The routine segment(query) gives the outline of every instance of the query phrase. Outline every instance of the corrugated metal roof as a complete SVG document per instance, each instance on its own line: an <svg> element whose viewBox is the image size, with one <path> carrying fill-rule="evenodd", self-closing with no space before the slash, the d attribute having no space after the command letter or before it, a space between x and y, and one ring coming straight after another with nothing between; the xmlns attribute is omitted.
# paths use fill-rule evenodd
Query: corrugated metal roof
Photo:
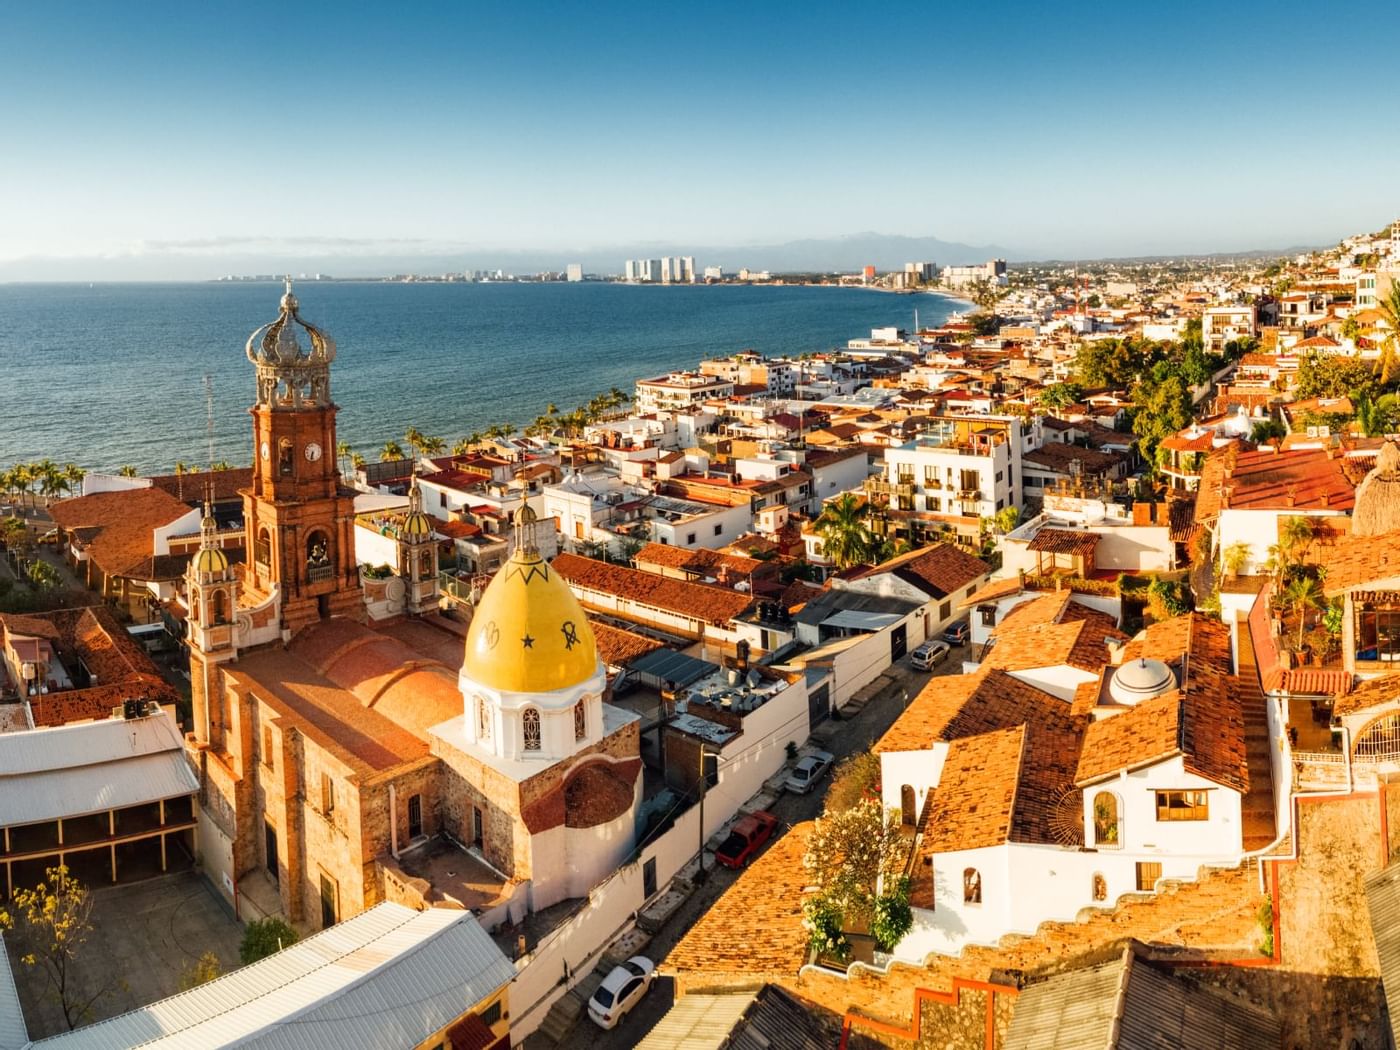
<svg viewBox="0 0 1400 1050"><path fill-rule="evenodd" d="M133 720L116 719L0 735L0 826L10 826L76 816L188 794L198 790L198 780L185 757L181 740L170 713L161 713Z"/></svg>
<svg viewBox="0 0 1400 1050"><path fill-rule="evenodd" d="M142 755L105 763L11 776L0 775L0 826L11 826L78 816L190 794L199 790L198 780L181 751Z"/></svg>
<svg viewBox="0 0 1400 1050"><path fill-rule="evenodd" d="M187 1050L234 1046L251 1050L363 1050L415 1046L514 979L515 970L469 912L441 909L417 912L397 904L385 903L313 936L272 956L199 987L104 1022L34 1043L34 1050L124 1050L135 1047Z"/></svg>
<svg viewBox="0 0 1400 1050"><path fill-rule="evenodd" d="M168 750L181 750L183 745L171 713L162 712L137 719L110 719L15 733L0 734L0 776L75 767Z"/></svg>
<svg viewBox="0 0 1400 1050"><path fill-rule="evenodd" d="M1400 996L1400 863L1393 863L1365 878L1369 917L1378 955L1381 974L1393 1038L1400 1043Z"/></svg>
<svg viewBox="0 0 1400 1050"><path fill-rule="evenodd" d="M637 1050L719 1050L748 1007L754 1002L755 993L728 995L687 995L678 1000L637 1046Z"/></svg>
<svg viewBox="0 0 1400 1050"><path fill-rule="evenodd" d="M852 610L841 610L822 621L820 626L876 631L899 621L902 616L892 613L867 612Z"/></svg>
<svg viewBox="0 0 1400 1050"><path fill-rule="evenodd" d="M764 985L754 1003L733 1030L724 1050L826 1050L837 1043L836 1034L840 1029L839 1016L817 1004L799 999L777 985ZM852 1032L847 1042L848 1050L862 1050L877 1044Z"/></svg>
<svg viewBox="0 0 1400 1050"><path fill-rule="evenodd" d="M21 1050L28 1044L28 1034L3 938L0 935L0 1050Z"/></svg>
<svg viewBox="0 0 1400 1050"><path fill-rule="evenodd" d="M1276 1018L1201 986L1185 975L1163 971L1137 957L1131 944L1118 961L1057 975L1024 988L1016 1000L1004 1050L1152 1050L1167 1046L1182 1050L1274 1050L1281 1045L1281 1026Z"/></svg>

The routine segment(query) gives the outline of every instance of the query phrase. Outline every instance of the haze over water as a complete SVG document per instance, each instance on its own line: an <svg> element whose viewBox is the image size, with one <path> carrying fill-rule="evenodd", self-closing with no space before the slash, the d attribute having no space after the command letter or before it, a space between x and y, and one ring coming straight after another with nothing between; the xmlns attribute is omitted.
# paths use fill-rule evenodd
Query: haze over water
<svg viewBox="0 0 1400 1050"><path fill-rule="evenodd" d="M859 289L731 286L655 287L606 284L417 284L300 282L296 287L302 316L329 331L339 346L331 377L340 437L368 459L411 426L449 441L500 421L526 425L552 402L564 413L615 385L631 393L636 378L696 365L700 359L750 348L768 355L830 350L883 325L911 328L916 308L922 324L938 323L959 307L955 301L931 295L900 296ZM282 286L268 283L153 285L0 285L0 371L5 387L0 429L0 466L45 457L103 471L131 463L142 473L170 472L178 460L197 467L208 461L204 375L214 386L214 459L246 466L252 459L247 409L253 398L253 373L243 348L250 331L276 317Z"/></svg>

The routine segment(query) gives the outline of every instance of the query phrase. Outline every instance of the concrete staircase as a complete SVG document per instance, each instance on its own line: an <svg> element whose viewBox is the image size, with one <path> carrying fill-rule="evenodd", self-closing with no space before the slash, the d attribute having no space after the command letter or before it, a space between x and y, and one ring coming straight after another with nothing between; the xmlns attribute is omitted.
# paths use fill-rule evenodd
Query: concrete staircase
<svg viewBox="0 0 1400 1050"><path fill-rule="evenodd" d="M612 968L612 963L601 964L585 977L573 988L554 1003L538 1029L530 1038L538 1045L545 1045L544 1040L549 1044L558 1046L567 1045L566 1038L583 1016L587 1003Z"/></svg>
<svg viewBox="0 0 1400 1050"><path fill-rule="evenodd" d="M1249 777L1249 789L1242 801L1242 825L1244 850L1251 851L1262 849L1272 843L1277 834L1272 762L1272 743L1269 733L1266 710L1267 700L1260 685L1257 663L1247 622L1239 622L1238 627L1238 681L1239 695L1243 710L1246 753Z"/></svg>

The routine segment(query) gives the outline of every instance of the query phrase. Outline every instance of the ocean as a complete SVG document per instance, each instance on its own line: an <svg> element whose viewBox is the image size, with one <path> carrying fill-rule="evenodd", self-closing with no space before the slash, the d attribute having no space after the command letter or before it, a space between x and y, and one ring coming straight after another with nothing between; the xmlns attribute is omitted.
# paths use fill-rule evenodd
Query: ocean
<svg viewBox="0 0 1400 1050"><path fill-rule="evenodd" d="M860 289L780 286L632 286L599 283L475 284L307 283L295 285L302 316L328 331L339 345L331 376L340 438L373 461L383 443L413 427L448 441L495 423L527 424L553 403L565 413L615 385L631 393L636 379L694 365L702 358L748 349L771 355L829 350L881 326L912 327L916 308L922 324L938 323L958 308L957 301L933 295L902 296ZM243 283L0 285L0 466L46 457L105 472L130 464L142 473L170 473L178 460L194 467L209 461L205 377L212 381L214 458L242 466L252 460L248 409L253 397L253 370L243 351L251 330L277 317L281 284Z"/></svg>

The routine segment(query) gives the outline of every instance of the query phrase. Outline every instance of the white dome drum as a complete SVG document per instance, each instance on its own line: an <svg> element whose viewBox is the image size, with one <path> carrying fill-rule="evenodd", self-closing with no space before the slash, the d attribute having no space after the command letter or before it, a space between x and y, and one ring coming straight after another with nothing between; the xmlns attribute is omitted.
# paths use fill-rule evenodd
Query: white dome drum
<svg viewBox="0 0 1400 1050"><path fill-rule="evenodd" d="M1109 683L1109 695L1115 702L1129 707L1176 689L1178 684L1174 673L1167 664L1159 660L1148 658L1139 658L1125 662L1114 671Z"/></svg>

